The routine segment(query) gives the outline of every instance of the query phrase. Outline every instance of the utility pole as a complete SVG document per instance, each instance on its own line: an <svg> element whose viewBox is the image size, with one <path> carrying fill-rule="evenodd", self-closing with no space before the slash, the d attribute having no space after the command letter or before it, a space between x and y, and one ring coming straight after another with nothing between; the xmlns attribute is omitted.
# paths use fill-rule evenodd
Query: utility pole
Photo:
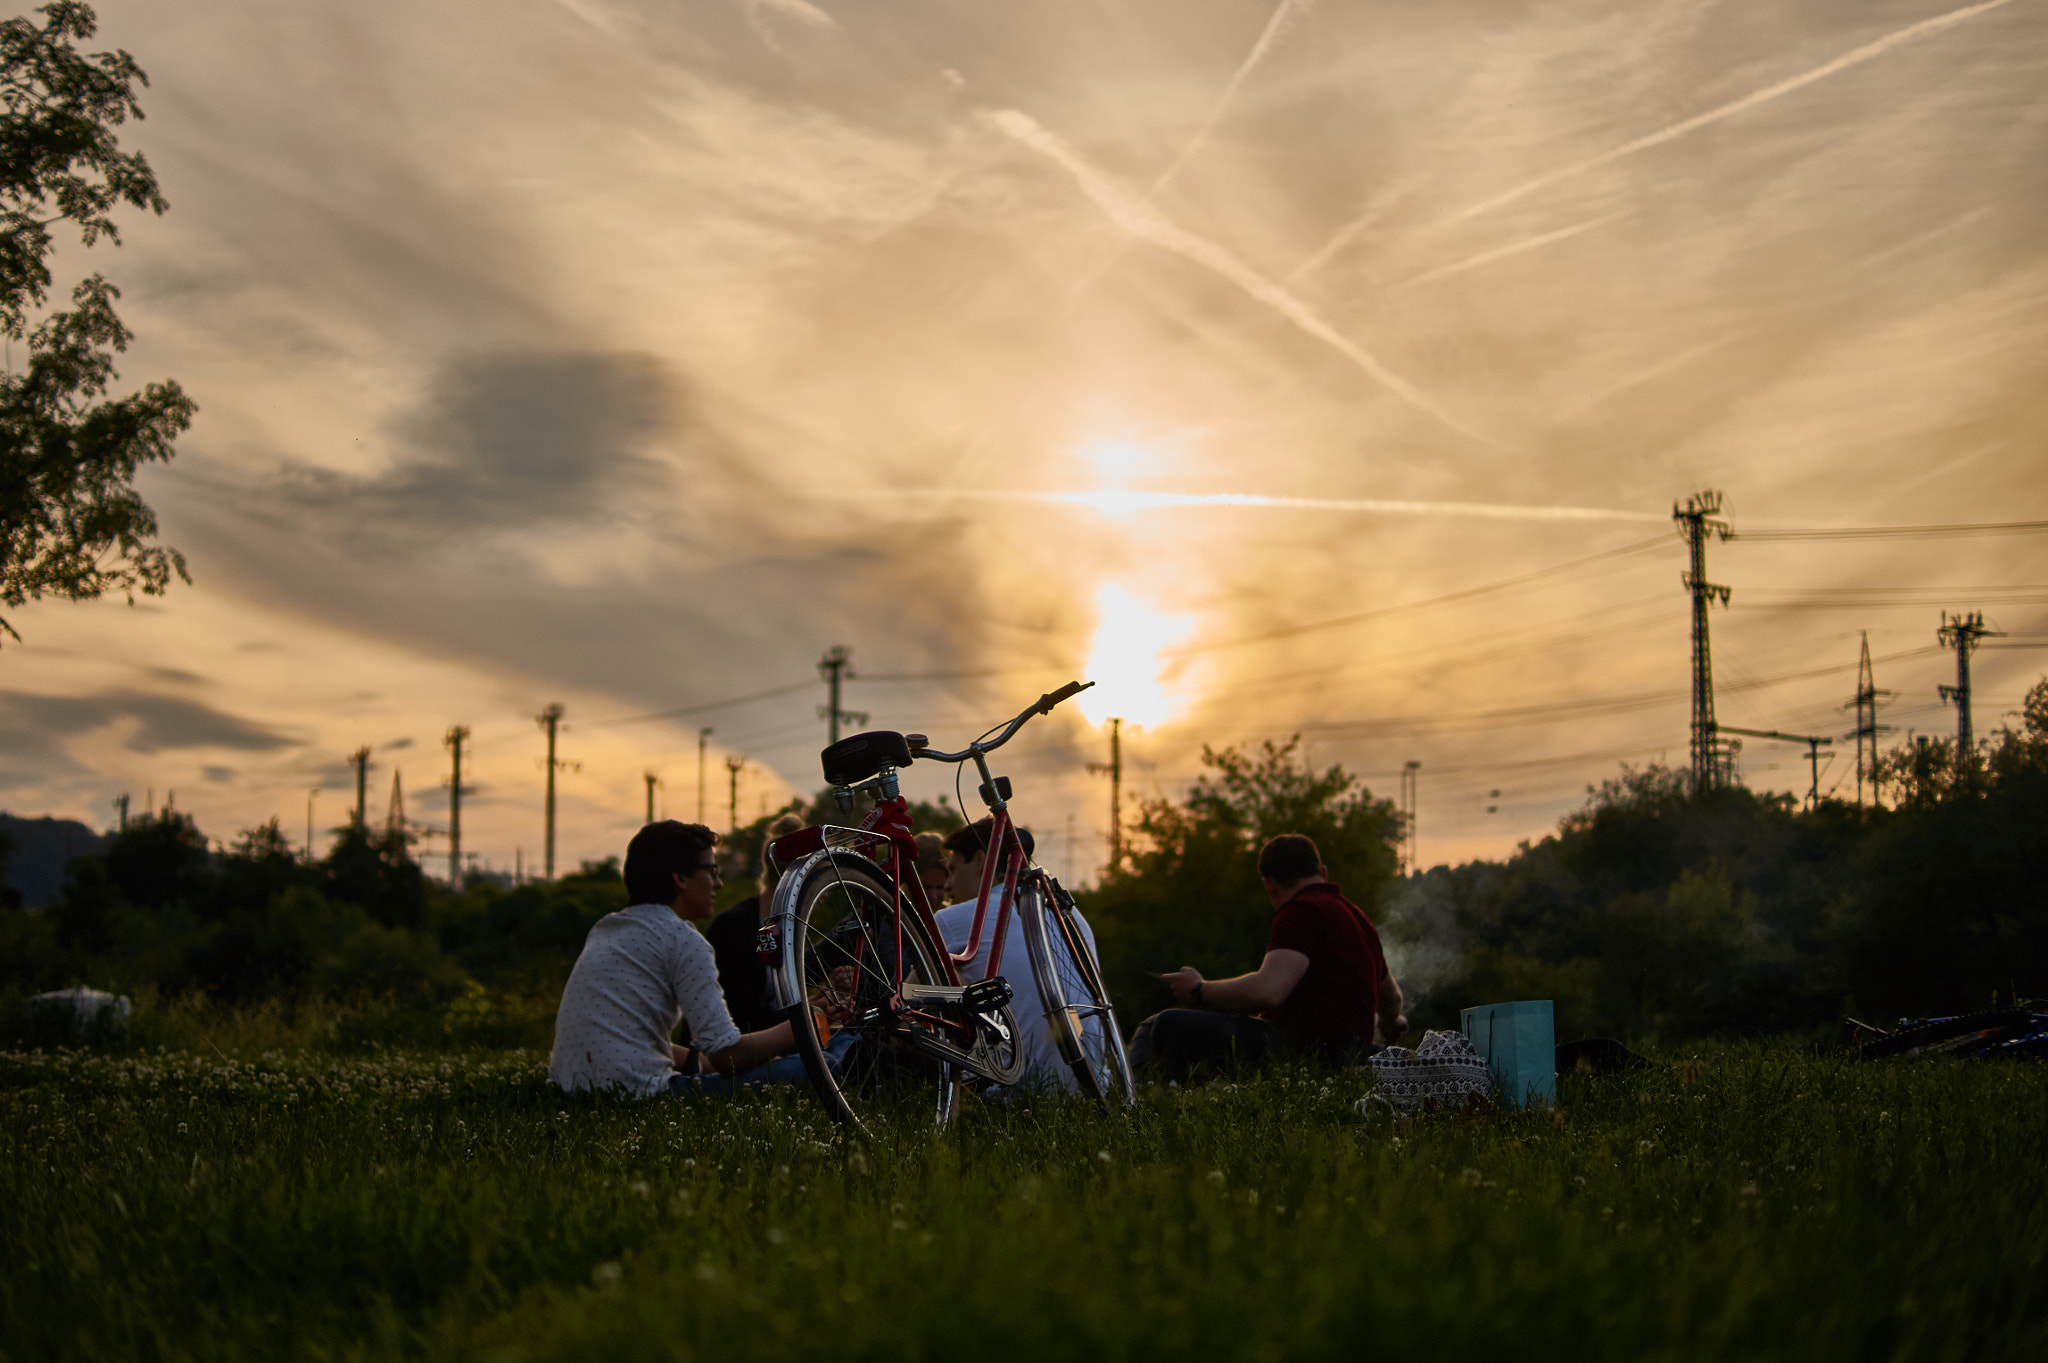
<svg viewBox="0 0 2048 1363"><path fill-rule="evenodd" d="M1830 746L1834 740L1829 737L1791 734L1778 731L1765 731L1720 724L1717 731L1806 744L1809 750L1809 761L1811 769L1811 782L1808 806L1812 810L1818 808L1818 751L1821 746Z"/></svg>
<svg viewBox="0 0 2048 1363"><path fill-rule="evenodd" d="M1954 700L1958 711L1957 770L1960 775L1974 758L1974 740L1971 709L1970 656L1982 637L2002 637L2003 632L1986 628L1981 611L1951 616L1943 611L1943 623L1938 632L1938 641L1956 650L1957 680L1954 686L1940 685L1937 690L1944 701Z"/></svg>
<svg viewBox="0 0 2048 1363"><path fill-rule="evenodd" d="M118 831L126 831L130 802L130 794L124 793L114 799L113 803L117 810L118 816Z"/></svg>
<svg viewBox="0 0 2048 1363"><path fill-rule="evenodd" d="M459 890L463 884L461 838L461 805L463 794L474 793L473 788L465 788L462 782L463 748L470 735L468 726L456 725L450 727L444 738L444 743L451 753L452 765L450 781L449 835L450 843L449 878L451 887Z"/></svg>
<svg viewBox="0 0 2048 1363"><path fill-rule="evenodd" d="M1400 803L1404 821L1403 839L1406 851L1407 869L1411 874L1420 871L1418 818L1419 812L1419 772L1422 764L1420 760L1406 760L1402 771Z"/></svg>
<svg viewBox="0 0 2048 1363"><path fill-rule="evenodd" d="M549 704L537 717L537 723L547 733L544 863L543 879L550 882L554 879L556 807L556 774L558 769L580 769L580 763L560 760L556 756L558 730L565 711L563 705L558 702Z"/></svg>
<svg viewBox="0 0 2048 1363"><path fill-rule="evenodd" d="M1706 575L1706 544L1710 535L1725 541L1733 533L1727 522L1718 519L1723 499L1717 491L1705 490L1688 498L1682 505L1674 503L1673 518L1689 545L1690 567L1681 580L1692 596L1692 677L1691 770L1695 794L1724 784L1727 772L1715 722L1709 635L1709 605L1716 599L1725 607L1729 604L1731 588L1710 583Z"/></svg>
<svg viewBox="0 0 2048 1363"><path fill-rule="evenodd" d="M1120 811L1121 757L1120 736L1122 718L1112 716L1108 721L1110 735L1110 760L1106 763L1088 763L1087 770L1092 774L1108 774L1110 778L1110 796L1108 837L1109 853L1106 874L1114 875L1120 867L1122 853Z"/></svg>
<svg viewBox="0 0 2048 1363"><path fill-rule="evenodd" d="M747 763L745 757L730 753L725 760L729 773L729 818L731 832L736 834L738 830L737 815L737 794L740 773Z"/></svg>
<svg viewBox="0 0 2048 1363"><path fill-rule="evenodd" d="M1863 807L1865 773L1869 772L1872 804L1877 803L1877 787L1878 735L1892 731L1890 727L1877 724L1877 706L1880 698L1890 696L1892 691L1876 689L1866 630L1862 635L1857 692L1848 707L1856 711L1856 727L1852 735L1856 742L1856 796L1858 809ZM1866 741L1869 755L1866 760Z"/></svg>
<svg viewBox="0 0 2048 1363"><path fill-rule="evenodd" d="M655 802L656 787L662 784L656 772L650 770L644 773L644 778L646 785L646 814L645 823L652 824L655 820L656 807Z"/></svg>
<svg viewBox="0 0 2048 1363"><path fill-rule="evenodd" d="M313 859L314 819L314 805L321 788L315 787L308 790L306 837L306 857L309 864Z"/></svg>
<svg viewBox="0 0 2048 1363"><path fill-rule="evenodd" d="M359 829L366 829L366 779L371 750L367 745L349 755L348 761L356 768L356 805L353 818L354 826Z"/></svg>
<svg viewBox="0 0 2048 1363"><path fill-rule="evenodd" d="M714 731L711 727L704 727L699 730L697 811L699 824L706 823L706 749L707 741Z"/></svg>
<svg viewBox="0 0 2048 1363"><path fill-rule="evenodd" d="M845 711L841 707L841 681L854 679L856 675L851 671L850 650L842 645L836 645L829 649L819 663L820 674L828 681L828 705L819 708L819 716L828 720L828 744L836 744L841 737L840 726L843 721L864 725L869 721L869 713Z"/></svg>

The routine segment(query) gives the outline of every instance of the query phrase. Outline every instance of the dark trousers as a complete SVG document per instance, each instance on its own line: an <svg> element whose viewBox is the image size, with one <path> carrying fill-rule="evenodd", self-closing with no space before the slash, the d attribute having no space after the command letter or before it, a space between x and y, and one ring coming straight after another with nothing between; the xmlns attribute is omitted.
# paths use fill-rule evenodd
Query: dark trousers
<svg viewBox="0 0 2048 1363"><path fill-rule="evenodd" d="M1233 1062L1253 1067L1288 1050L1284 1035L1272 1023L1257 1018L1233 1016L1189 1008L1170 1008L1145 1019L1136 1029L1127 1050L1132 1067L1164 1080L1184 1081L1198 1065L1220 1070Z"/></svg>

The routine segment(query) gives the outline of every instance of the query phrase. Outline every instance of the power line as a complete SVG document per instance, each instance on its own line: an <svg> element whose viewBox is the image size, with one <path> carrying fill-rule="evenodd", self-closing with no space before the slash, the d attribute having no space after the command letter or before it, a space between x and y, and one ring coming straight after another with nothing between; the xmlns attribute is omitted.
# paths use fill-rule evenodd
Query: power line
<svg viewBox="0 0 2048 1363"><path fill-rule="evenodd" d="M584 729L655 721L689 716L714 710L782 696L808 689L815 683L805 681L757 693L654 713L581 722Z"/></svg>
<svg viewBox="0 0 2048 1363"><path fill-rule="evenodd" d="M1334 619L1288 627L1231 640L1161 650L1159 657L1173 658L1237 647L1342 627L1398 613L1475 598L1560 574L1595 562L1622 557L1668 543L1664 537L1660 536L1526 574L1436 597L1381 608Z"/></svg>
<svg viewBox="0 0 2048 1363"><path fill-rule="evenodd" d="M1736 539L1754 541L1948 538L2039 533L2048 532L2048 520L1987 523L1966 523L1861 527L1746 530L1732 535Z"/></svg>

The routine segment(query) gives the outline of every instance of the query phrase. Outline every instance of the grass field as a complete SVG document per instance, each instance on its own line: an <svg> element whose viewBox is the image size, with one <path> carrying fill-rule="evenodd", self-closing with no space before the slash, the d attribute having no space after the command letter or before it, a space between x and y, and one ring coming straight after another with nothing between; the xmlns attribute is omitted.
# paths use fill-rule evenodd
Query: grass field
<svg viewBox="0 0 2048 1363"><path fill-rule="evenodd" d="M1762 1045L1620 1079L1565 1078L1557 1113L1424 1118L1401 1130L1359 1122L1360 1075L1295 1073L1147 1095L1135 1116L1115 1120L1066 1101L978 1105L945 1134L905 1122L854 1145L804 1095L626 1106L565 1099L547 1086L535 1054L0 1052L0 1128L6 1152L0 1355L7 1359L460 1357L486 1360L842 1358L1580 1358L2048 1358L2048 1164L2043 1161L2048 1068L1933 1061L1865 1066Z"/></svg>

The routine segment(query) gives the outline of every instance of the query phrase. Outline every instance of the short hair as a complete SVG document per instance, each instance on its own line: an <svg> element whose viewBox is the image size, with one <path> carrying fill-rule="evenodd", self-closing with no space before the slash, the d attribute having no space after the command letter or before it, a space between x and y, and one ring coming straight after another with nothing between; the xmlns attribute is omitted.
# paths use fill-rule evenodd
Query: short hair
<svg viewBox="0 0 2048 1363"><path fill-rule="evenodd" d="M630 902L634 904L670 904L677 894L672 876L694 874L703 852L718 845L718 834L706 825L665 820L646 825L629 841L623 872Z"/></svg>
<svg viewBox="0 0 2048 1363"><path fill-rule="evenodd" d="M781 814L771 822L766 831L763 842L761 858L761 871L756 882L760 893L764 897L772 894L780 877L780 871L769 862L769 847L774 841L789 834L799 831L806 826L805 820L795 812Z"/></svg>
<svg viewBox="0 0 2048 1363"><path fill-rule="evenodd" d="M1318 849L1311 839L1301 833L1279 834L1264 844L1258 855L1258 869L1261 877L1283 887L1295 885L1322 872L1322 862Z"/></svg>
<svg viewBox="0 0 2048 1363"><path fill-rule="evenodd" d="M916 861L918 866L925 869L943 869L945 842L940 834L933 832L922 832L915 835L917 851Z"/></svg>
<svg viewBox="0 0 2048 1363"><path fill-rule="evenodd" d="M993 816L986 816L957 830L944 839L943 848L967 861L986 852L992 836ZM1027 857L1034 855L1035 841L1029 829L1013 825L1013 830Z"/></svg>

